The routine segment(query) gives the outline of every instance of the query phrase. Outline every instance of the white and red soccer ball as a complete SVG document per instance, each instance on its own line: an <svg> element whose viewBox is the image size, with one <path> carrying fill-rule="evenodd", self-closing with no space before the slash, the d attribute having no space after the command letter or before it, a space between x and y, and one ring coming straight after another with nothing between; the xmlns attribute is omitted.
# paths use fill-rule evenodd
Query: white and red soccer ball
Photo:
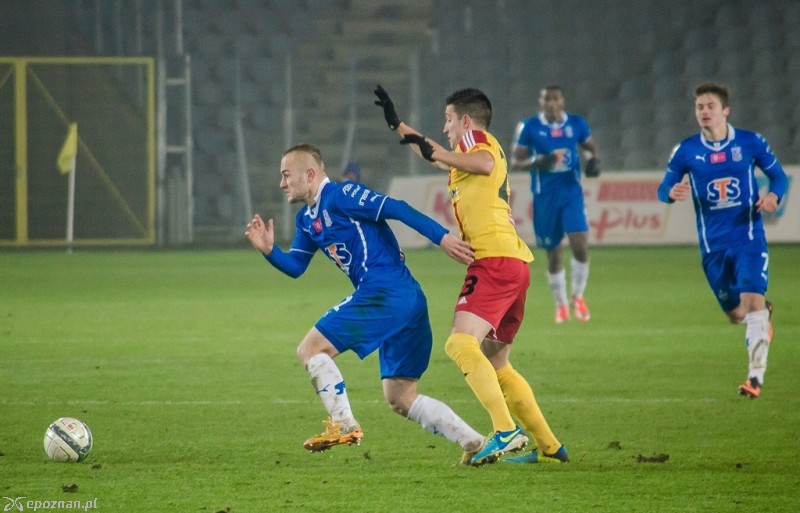
<svg viewBox="0 0 800 513"><path fill-rule="evenodd" d="M93 439L90 429L83 421L70 417L62 417L53 422L46 430L43 441L46 454L51 460L61 462L79 462L84 460L92 449Z"/></svg>

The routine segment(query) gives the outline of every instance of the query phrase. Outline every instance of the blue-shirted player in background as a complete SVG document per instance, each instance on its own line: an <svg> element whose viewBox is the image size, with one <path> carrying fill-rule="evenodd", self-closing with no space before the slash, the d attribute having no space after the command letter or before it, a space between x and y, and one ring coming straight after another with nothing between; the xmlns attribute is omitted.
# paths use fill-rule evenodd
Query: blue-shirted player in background
<svg viewBox="0 0 800 513"><path fill-rule="evenodd" d="M703 268L711 289L732 323L746 323L745 337L749 360L748 377L739 388L740 395L756 398L760 395L767 363L768 348L772 338L771 312L773 306L763 297L767 289L769 263L767 243L760 212L773 213L787 190L788 179L782 167L764 138L760 134L733 127L726 121L730 111L728 90L723 84L703 83L695 89L695 115L701 131L681 142L673 151L664 177L658 189L659 200L669 203L693 198ZM760 198L754 171L757 165L770 180L769 191Z"/></svg>
<svg viewBox="0 0 800 513"><path fill-rule="evenodd" d="M296 216L296 234L290 250L285 252L275 245L273 221L264 222L257 214L248 226L246 236L274 267L292 277L299 277L306 269L318 248L351 280L356 291L327 312L304 337L297 349L297 354L329 415L324 432L307 440L303 447L316 453L340 444L360 444L364 432L353 416L342 374L332 359L343 351L352 350L362 359L378 349L384 397L395 412L416 422L426 429L459 444L467 455L473 453L483 444L483 437L442 402L417 392L417 382L428 366L432 345L432 336L425 295L405 264L404 256L386 220L396 219L414 229L439 246L447 255L464 264L471 263L475 255L469 244L450 234L442 226L405 203L375 192L356 182L335 183L328 179L320 151L314 145L302 144L291 148L284 153L281 163L281 187L290 203L306 203Z"/></svg>
<svg viewBox="0 0 800 513"><path fill-rule="evenodd" d="M600 172L597 151L587 121L581 116L564 112L565 100L562 88L558 86L548 86L541 90L539 100L541 113L517 123L510 162L513 169L530 170L533 199L533 219L536 244L546 250L548 261L548 281L556 303L555 321L560 324L570 318L561 243L566 233L572 253L570 299L576 319L584 322L590 320L590 312L583 297L589 275L588 234L589 228L580 178L581 172L580 157L586 159L585 173L587 177L598 177Z"/></svg>

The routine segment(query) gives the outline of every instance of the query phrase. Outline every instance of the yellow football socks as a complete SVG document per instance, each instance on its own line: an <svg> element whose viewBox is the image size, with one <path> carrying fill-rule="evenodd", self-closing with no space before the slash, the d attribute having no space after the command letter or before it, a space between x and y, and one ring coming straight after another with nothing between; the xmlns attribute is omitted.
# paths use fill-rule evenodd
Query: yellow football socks
<svg viewBox="0 0 800 513"><path fill-rule="evenodd" d="M492 365L480 349L478 341L475 337L462 333L454 333L449 336L445 345L445 350L448 355L457 365L464 375L467 382L480 402L489 414L491 418L494 431L508 431L516 428L516 424L512 418L501 388L498 382L498 377Z"/></svg>
<svg viewBox="0 0 800 513"><path fill-rule="evenodd" d="M530 386L523 376L518 373L510 363L495 372L509 409L514 418L518 419L522 427L534 437L538 449L547 454L551 454L557 451L561 445L552 432L537 403L533 392Z"/></svg>

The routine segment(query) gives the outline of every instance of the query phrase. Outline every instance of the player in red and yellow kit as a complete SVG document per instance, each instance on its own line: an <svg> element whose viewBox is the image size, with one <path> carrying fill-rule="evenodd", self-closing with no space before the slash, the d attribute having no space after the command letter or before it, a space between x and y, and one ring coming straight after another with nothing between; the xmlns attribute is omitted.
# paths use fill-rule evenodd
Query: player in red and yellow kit
<svg viewBox="0 0 800 513"><path fill-rule="evenodd" d="M389 127L402 137L401 144L410 144L413 150L437 168L449 172L448 186L454 213L463 239L471 244L475 252L475 261L469 266L455 310L453 328L445 346L446 352L460 368L474 393L491 417L494 430L479 451L463 461L473 465L495 461L501 454L521 450L529 441L514 418L534 437L538 451L504 460L508 462L568 461L567 450L554 436L539 408L530 385L510 364L509 355L512 343L524 316L526 294L530 279L528 264L534 259L531 251L516 233L509 200L510 192L505 154L497 140L488 132L492 111L488 96L476 89L463 89L455 92L446 99L444 132L447 136L452 151L427 138L400 120L386 91L379 84L375 92Z"/></svg>

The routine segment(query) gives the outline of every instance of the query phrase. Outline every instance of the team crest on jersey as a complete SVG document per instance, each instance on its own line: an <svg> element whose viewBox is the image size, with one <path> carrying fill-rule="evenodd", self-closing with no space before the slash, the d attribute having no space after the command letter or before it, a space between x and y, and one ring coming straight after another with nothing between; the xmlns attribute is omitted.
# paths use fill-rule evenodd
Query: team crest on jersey
<svg viewBox="0 0 800 513"><path fill-rule="evenodd" d="M332 225L332 221L329 214L327 211L328 210L324 210L323 209L322 214L324 221L326 227L330 228Z"/></svg>
<svg viewBox="0 0 800 513"><path fill-rule="evenodd" d="M725 177L710 181L707 186L707 200L713 204L710 208L713 210L727 208L737 206L741 204L740 198L741 194L740 184L738 178L732 177Z"/></svg>
<svg viewBox="0 0 800 513"><path fill-rule="evenodd" d="M312 222L312 226L316 234L317 234L321 233L322 229L322 220L318 217Z"/></svg>
<svg viewBox="0 0 800 513"><path fill-rule="evenodd" d="M731 156L733 161L737 162L742 160L742 154L741 147L735 146L731 148Z"/></svg>
<svg viewBox="0 0 800 513"><path fill-rule="evenodd" d="M561 127L551 127L550 132L550 136L554 138L558 138L563 137L563 131Z"/></svg>
<svg viewBox="0 0 800 513"><path fill-rule="evenodd" d="M326 247L325 251L328 256L341 270L347 274L349 274L349 269L352 262L352 255L349 251L344 243L335 243Z"/></svg>
<svg viewBox="0 0 800 513"><path fill-rule="evenodd" d="M710 163L713 164L723 163L727 161L727 156L725 152L721 152L711 153L710 158Z"/></svg>

